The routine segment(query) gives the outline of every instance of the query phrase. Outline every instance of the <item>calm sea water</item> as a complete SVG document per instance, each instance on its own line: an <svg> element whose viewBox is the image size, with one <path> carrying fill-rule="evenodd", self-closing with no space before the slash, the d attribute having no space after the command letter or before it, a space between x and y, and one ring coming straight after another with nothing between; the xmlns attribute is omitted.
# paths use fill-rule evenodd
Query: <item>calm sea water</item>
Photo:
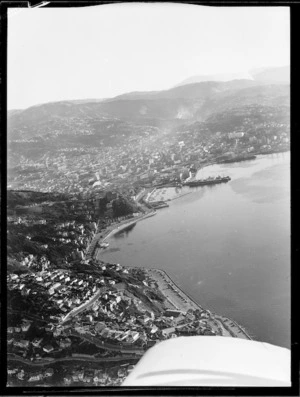
<svg viewBox="0 0 300 397"><path fill-rule="evenodd" d="M165 270L176 283L203 307L232 318L242 325L258 340L290 348L290 153L259 156L254 160L239 163L209 166L198 172L198 177L216 175L228 175L233 179L225 184L192 188L185 187L183 191L192 191L193 193L170 202L170 207L158 211L157 215L138 223L134 227L110 239L110 248L102 254L102 259L108 262L145 267L155 267Z"/></svg>

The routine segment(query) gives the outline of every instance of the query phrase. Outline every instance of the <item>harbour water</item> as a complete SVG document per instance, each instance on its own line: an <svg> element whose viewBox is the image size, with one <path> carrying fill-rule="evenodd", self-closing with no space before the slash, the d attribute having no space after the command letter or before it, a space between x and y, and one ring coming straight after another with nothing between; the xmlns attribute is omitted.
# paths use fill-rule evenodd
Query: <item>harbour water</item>
<svg viewBox="0 0 300 397"><path fill-rule="evenodd" d="M199 171L197 177L230 175L231 181L225 184L192 188L185 187L182 193L189 191L194 192L169 202L169 207L159 210L155 216L139 222L133 227L109 238L110 248L101 253L101 258L108 262L145 267L153 267L165 270L179 287L185 291L202 306L218 314L232 318L246 328L255 339L285 347L290 347L290 152L259 156L254 160L236 163L214 165L206 167Z"/></svg>

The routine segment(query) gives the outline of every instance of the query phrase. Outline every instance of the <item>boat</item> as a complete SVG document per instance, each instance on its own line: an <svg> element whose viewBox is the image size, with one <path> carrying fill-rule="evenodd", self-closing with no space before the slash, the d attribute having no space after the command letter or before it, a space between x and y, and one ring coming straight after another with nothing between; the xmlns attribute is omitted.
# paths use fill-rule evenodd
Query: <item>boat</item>
<svg viewBox="0 0 300 397"><path fill-rule="evenodd" d="M191 187L208 185L212 185L222 183L226 183L232 179L228 176L224 177L222 177L219 176L214 178L210 177L205 179L194 180L185 182L184 185L187 186Z"/></svg>
<svg viewBox="0 0 300 397"><path fill-rule="evenodd" d="M103 243L99 243L99 247L102 248L107 248L109 245L109 243L101 242Z"/></svg>

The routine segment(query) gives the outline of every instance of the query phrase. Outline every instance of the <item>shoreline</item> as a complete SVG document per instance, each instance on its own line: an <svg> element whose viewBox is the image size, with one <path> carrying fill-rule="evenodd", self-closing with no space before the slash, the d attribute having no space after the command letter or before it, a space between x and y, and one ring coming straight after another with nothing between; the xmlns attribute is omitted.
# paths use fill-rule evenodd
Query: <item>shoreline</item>
<svg viewBox="0 0 300 397"><path fill-rule="evenodd" d="M246 330L232 319L224 316L213 313L209 309L205 309L185 292L171 279L167 272L161 269L132 266L124 266L125 268L140 269L144 269L146 272L153 280L157 282L159 289L165 297L168 302L171 309L179 310L185 312L189 309L199 309L208 311L212 316L211 321L219 332L221 331L222 336L235 337L252 340L252 339ZM157 212L153 211L151 212L132 220L124 222L110 230L106 230L103 238L98 237L94 243L96 245L99 241L102 243L117 233L138 222L149 217L154 216ZM101 261L100 256L103 249L96 247L91 256L96 261Z"/></svg>
<svg viewBox="0 0 300 397"><path fill-rule="evenodd" d="M129 218L131 219L119 223L119 226L115 225L114 224L112 229L109 225L104 232L105 233L101 232L97 233L92 243L90 244L94 246L94 251L90 254L90 257L94 257L95 261L96 260L98 259L98 255L102 252L103 248L97 247L97 243L102 243L114 235L132 225L135 224L140 221L156 215L156 210L149 212L148 213L141 216L136 217L135 219Z"/></svg>
<svg viewBox="0 0 300 397"><path fill-rule="evenodd" d="M210 311L209 309L205 309L185 292L176 284L164 270L156 268L150 268L131 266L125 266L126 268L139 269L145 269L146 273L151 275L154 281L158 281L159 289L175 309L180 311L185 312L185 309L199 309L202 311L207 310L212 316L210 321L218 324L215 324L217 328L221 328L222 336L235 337L245 339L252 340L252 339L246 330L240 325L232 319L215 313ZM162 279L169 285L165 288L161 288L161 285L159 285L159 280L162 285L163 283ZM157 275L161 276L157 279L152 275ZM176 301L176 295L180 296L179 297L179 301Z"/></svg>
<svg viewBox="0 0 300 397"><path fill-rule="evenodd" d="M204 309L185 292L180 289L163 269L154 268L156 269L139 266L125 266L125 268L134 268L143 269L153 280L157 282L159 289L166 298L166 303L168 308L178 309L183 312L189 308L193 309L197 308L208 311L212 316L210 321L214 322L221 334L233 337L236 337L253 340L254 336L252 338L251 334L234 320L225 316L212 312L208 309ZM102 241L105 241L121 230L149 216L149 213L137 219L132 221L111 230L103 237ZM212 165L218 165L218 162L210 162L202 165L201 170ZM272 155L275 153L256 153L257 156L263 157ZM166 201L171 201L193 192L187 192L183 194ZM151 194L158 190L156 187L149 194L148 199L151 198ZM96 259L101 258L97 251ZM163 187L158 189L164 189Z"/></svg>
<svg viewBox="0 0 300 397"><path fill-rule="evenodd" d="M111 237L115 234L138 222L142 220L146 219L155 215L156 213L156 211L154 211L147 214L137 218L124 223L125 224L121 224L120 222L120 226L115 227L110 231L103 237L101 242L105 242L107 239Z"/></svg>
<svg viewBox="0 0 300 397"><path fill-rule="evenodd" d="M166 189L170 187L162 187L160 188L155 188L150 194L147 200L147 203L151 204L149 205L154 204L155 206L155 203L160 202L162 201L166 203L172 201L176 200L180 198L189 194L194 193L192 192L187 192L174 197L169 199L158 200L154 201L149 201L149 200L154 192L155 191L162 189ZM182 189L182 186L178 188Z"/></svg>

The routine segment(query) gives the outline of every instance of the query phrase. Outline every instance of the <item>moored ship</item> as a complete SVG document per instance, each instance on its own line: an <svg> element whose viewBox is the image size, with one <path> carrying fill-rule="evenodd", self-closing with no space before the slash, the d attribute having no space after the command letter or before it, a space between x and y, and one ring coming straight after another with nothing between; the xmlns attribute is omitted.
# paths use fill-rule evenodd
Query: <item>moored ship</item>
<svg viewBox="0 0 300 397"><path fill-rule="evenodd" d="M186 186L193 187L197 186L210 185L222 183L225 183L231 180L230 176L222 177L219 176L215 178L210 177L205 179L193 180L187 181L183 184Z"/></svg>

